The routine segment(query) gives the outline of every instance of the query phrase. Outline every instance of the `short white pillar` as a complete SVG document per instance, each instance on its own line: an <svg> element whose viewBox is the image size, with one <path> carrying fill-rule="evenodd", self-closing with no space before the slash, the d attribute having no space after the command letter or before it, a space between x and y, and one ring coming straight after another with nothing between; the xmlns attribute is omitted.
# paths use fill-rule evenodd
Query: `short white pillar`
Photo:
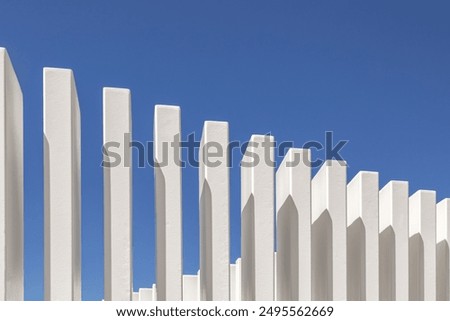
<svg viewBox="0 0 450 321"><path fill-rule="evenodd" d="M151 288L140 288L138 294L139 292L139 301L153 301L153 289Z"/></svg>
<svg viewBox="0 0 450 321"><path fill-rule="evenodd" d="M129 89L111 88L103 88L103 161L104 183L104 300L123 301L131 301L132 296L132 180L130 142L131 144L131 98ZM130 159L125 161L126 156Z"/></svg>
<svg viewBox="0 0 450 321"><path fill-rule="evenodd" d="M312 296L313 300L347 300L347 238L346 207L346 172L347 166L344 161L331 160L327 160L312 180Z"/></svg>
<svg viewBox="0 0 450 321"><path fill-rule="evenodd" d="M200 268L201 272L200 285L200 300L228 301L230 297L229 255L230 251L229 208L229 177L228 154L228 122L218 122L206 121L204 124L199 153L199 198L200 246Z"/></svg>
<svg viewBox="0 0 450 321"><path fill-rule="evenodd" d="M348 300L360 300L375 301L379 300L379 229L378 208L379 192L378 173L362 171L357 174L347 186L347 259L348 269L347 282Z"/></svg>
<svg viewBox="0 0 450 321"><path fill-rule="evenodd" d="M276 288L277 300L303 301L311 299L311 182L310 151L306 149L298 149L290 148L276 172L276 204L277 214L276 218L277 242L276 279Z"/></svg>
<svg viewBox="0 0 450 321"><path fill-rule="evenodd" d="M156 284L153 284L152 287L152 301L157 301L157 293Z"/></svg>
<svg viewBox="0 0 450 321"><path fill-rule="evenodd" d="M272 300L277 301L277 253L275 250L274 254L273 259L274 257L274 299Z"/></svg>
<svg viewBox="0 0 450 321"><path fill-rule="evenodd" d="M230 301L236 301L236 264L232 264L234 263L230 264L230 288L229 286L230 292Z"/></svg>
<svg viewBox="0 0 450 321"><path fill-rule="evenodd" d="M242 300L272 301L274 297L274 175L274 140L272 136L252 135L241 163L241 218L242 288Z"/></svg>
<svg viewBox="0 0 450 321"><path fill-rule="evenodd" d="M12 64L6 49L0 47L0 232L0 301L7 300L23 301L24 295L24 246L23 223L23 103L22 92Z"/></svg>
<svg viewBox="0 0 450 321"><path fill-rule="evenodd" d="M421 300L432 301L436 300L436 204L436 192L427 190L419 190L409 198L409 269L410 273L409 280L410 290L409 300Z"/></svg>
<svg viewBox="0 0 450 321"><path fill-rule="evenodd" d="M199 301L199 292L198 294L199 286L199 279L198 275L183 275L183 301Z"/></svg>
<svg viewBox="0 0 450 321"><path fill-rule="evenodd" d="M182 300L182 219L181 196L181 159L180 142L181 138L180 111L179 106L172 106L156 105L154 119L154 154L156 226L156 279L158 300L165 300L178 301Z"/></svg>
<svg viewBox="0 0 450 321"><path fill-rule="evenodd" d="M380 300L388 300L407 301L409 297L409 230L408 182L402 181L391 181L383 187L379 193L379 236L380 240L379 245L380 257Z"/></svg>
<svg viewBox="0 0 450 321"><path fill-rule="evenodd" d="M450 300L450 274L449 257L450 229L450 199L446 198L437 204L436 210L437 212L437 223L436 221L437 229L437 300L443 300L447 301Z"/></svg>
<svg viewBox="0 0 450 321"><path fill-rule="evenodd" d="M72 71L68 69L44 68L44 105L43 118L44 141L45 225L44 251L45 257L45 280L44 284L46 300L81 300L81 200L80 167L81 163L80 134L80 113L75 83Z"/></svg>
<svg viewBox="0 0 450 321"><path fill-rule="evenodd" d="M241 297L242 289L241 291L242 285L241 287L242 281L242 275L241 262L241 258L238 258L235 263L235 271L236 275L235 280L235 301L241 301Z"/></svg>
<svg viewBox="0 0 450 321"><path fill-rule="evenodd" d="M201 300L200 294L201 290L200 281L201 277L200 268L197 272L196 277L197 275L197 300Z"/></svg>

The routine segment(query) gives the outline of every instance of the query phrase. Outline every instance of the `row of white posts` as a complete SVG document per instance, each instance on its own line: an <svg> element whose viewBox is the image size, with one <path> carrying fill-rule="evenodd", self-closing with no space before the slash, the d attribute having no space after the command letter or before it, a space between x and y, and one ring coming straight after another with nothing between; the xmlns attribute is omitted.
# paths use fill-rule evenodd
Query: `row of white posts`
<svg viewBox="0 0 450 321"><path fill-rule="evenodd" d="M183 275L182 246L181 168L179 164L181 124L179 107L158 105L155 109L154 136L156 234L156 286L133 293L132 256L132 176L127 143L113 150L122 158L118 166L104 168L104 300L449 300L450 286L449 253L450 227L450 199L445 199L436 204L436 192L420 190L409 197L408 182L391 181L379 191L378 172L360 172L347 184L346 162L333 160L327 161L311 180L310 151L305 149L290 149L275 174L273 148L266 149L263 143L274 143L273 136L252 135L241 164L241 258L230 265L229 180L228 154L224 153L215 157L218 148L228 149L228 123L205 121L199 154L200 268L197 275ZM45 300L81 300L81 261L80 114L74 77L71 70L44 68L44 113L45 249ZM23 111L21 90L6 50L0 48L0 251L0 300L23 300ZM128 89L105 88L103 95L103 125L104 143L131 141L131 97ZM255 156L261 160L258 164L248 165ZM111 155L105 153L104 161L111 161Z"/></svg>

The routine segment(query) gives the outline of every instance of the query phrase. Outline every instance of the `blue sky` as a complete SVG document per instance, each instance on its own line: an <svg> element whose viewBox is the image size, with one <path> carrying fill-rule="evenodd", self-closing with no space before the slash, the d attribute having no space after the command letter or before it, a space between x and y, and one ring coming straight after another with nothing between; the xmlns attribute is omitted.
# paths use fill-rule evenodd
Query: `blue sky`
<svg viewBox="0 0 450 321"><path fill-rule="evenodd" d="M128 87L132 92L133 138L145 142L152 139L154 104L179 104L182 108L182 136L194 131L199 138L204 120L230 121L230 140L246 140L254 133L272 133L278 141L291 140L298 146L309 140L324 141L325 131L333 130L335 139L350 140L341 154L349 163L348 176L350 180L359 170L379 170L381 187L391 179L409 180L411 193L418 189L435 189L439 200L450 195L449 145L450 137L450 3L446 1L235 1L66 1L38 1L0 0L0 45L8 49L24 93L25 163L25 298L33 300L43 299L43 220L42 67L70 67L75 73L82 117L82 237L83 299L97 300L103 297L103 184L101 163L102 127L102 86ZM133 169L134 207L134 289L151 286L155 279L153 168ZM195 167L183 170L184 273L195 273L198 268L198 179ZM233 262L240 254L240 202L239 159L235 159L231 174L231 258Z"/></svg>

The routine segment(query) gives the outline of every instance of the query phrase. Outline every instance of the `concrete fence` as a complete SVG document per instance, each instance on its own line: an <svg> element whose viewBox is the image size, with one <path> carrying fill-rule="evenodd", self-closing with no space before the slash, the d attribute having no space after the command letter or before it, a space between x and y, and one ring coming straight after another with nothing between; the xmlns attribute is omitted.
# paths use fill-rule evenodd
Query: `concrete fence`
<svg viewBox="0 0 450 321"><path fill-rule="evenodd" d="M230 263L230 195L228 154L214 154L210 147L228 151L228 123L213 121L204 122L199 157L199 189L200 255L199 270L196 275L183 275L182 245L182 168L177 160L180 153L181 116L179 106L157 105L155 109L153 134L156 232L156 284L147 289L133 289L132 226L132 171L126 162L104 168L104 300L186 300L449 300L450 290L449 247L450 235L450 198L436 203L436 192L421 190L409 195L408 182L392 181L380 189L377 172L360 172L348 183L346 162L336 160L327 160L315 175L311 177L310 150L291 148L277 169L275 163L262 161L248 166L251 157L274 160L273 148L263 148L262 143L276 141L272 136L252 135L241 163L241 258ZM44 179L44 226L45 300L81 300L81 140L80 112L74 76L70 69L45 68L43 95ZM23 237L23 110L21 89L6 49L0 48L0 228L0 300L24 300ZM103 143L130 141L132 136L131 112L131 94L128 89L105 88L103 94ZM129 155L125 148L117 149L122 159ZM211 154L215 155L214 162L206 161ZM109 162L110 155L106 151L104 161Z"/></svg>

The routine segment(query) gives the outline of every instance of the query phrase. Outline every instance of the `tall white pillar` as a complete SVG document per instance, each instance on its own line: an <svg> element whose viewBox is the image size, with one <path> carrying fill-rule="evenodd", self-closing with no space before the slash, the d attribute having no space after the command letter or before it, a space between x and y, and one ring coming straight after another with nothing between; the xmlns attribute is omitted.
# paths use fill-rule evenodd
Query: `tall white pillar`
<svg viewBox="0 0 450 321"><path fill-rule="evenodd" d="M230 280L229 255L230 251L229 208L229 182L228 149L228 123L207 121L204 124L199 153L199 192L200 198L199 202L200 216L200 268L201 272L200 285L200 300L228 301L230 297Z"/></svg>
<svg viewBox="0 0 450 321"><path fill-rule="evenodd" d="M23 265L24 257L23 214L23 101L21 88L6 49L0 47L0 301L7 300L24 300L24 269Z"/></svg>
<svg viewBox="0 0 450 321"><path fill-rule="evenodd" d="M81 300L81 191L80 176L81 172L80 125L80 113L75 83L72 71L67 69L44 68L44 75L44 167L45 195L45 283L45 300Z"/></svg>
<svg viewBox="0 0 450 321"><path fill-rule="evenodd" d="M388 300L407 301L409 297L409 220L408 186L408 182L402 181L390 181L379 193L379 236L380 240L379 244L380 257L380 300Z"/></svg>
<svg viewBox="0 0 450 321"><path fill-rule="evenodd" d="M436 191L419 190L409 198L409 251L410 255L409 260L410 281L409 296L410 300L421 300L432 301L436 300L436 204Z"/></svg>
<svg viewBox="0 0 450 321"><path fill-rule="evenodd" d="M347 253L346 192L346 170L347 166L344 161L331 160L327 160L312 180L312 294L313 300L347 300Z"/></svg>
<svg viewBox="0 0 450 321"><path fill-rule="evenodd" d="M273 146L274 140L272 136L254 135L251 138L244 156L241 162L241 214L242 278L242 300L270 301L274 300L274 162L274 150Z"/></svg>
<svg viewBox="0 0 450 321"><path fill-rule="evenodd" d="M436 210L437 212L437 252L437 300L443 300L447 301L450 300L450 276L449 253L450 231L450 199L446 198L437 204Z"/></svg>
<svg viewBox="0 0 450 321"><path fill-rule="evenodd" d="M297 149L291 148L284 158L277 171L276 176L277 239L276 288L277 300L305 301L311 299L311 182L310 151L306 149Z"/></svg>
<svg viewBox="0 0 450 321"><path fill-rule="evenodd" d="M348 300L360 300L375 301L379 300L379 231L378 208L379 190L378 173L374 172L360 171L347 186L347 259L348 269L347 282Z"/></svg>
<svg viewBox="0 0 450 321"><path fill-rule="evenodd" d="M180 134L181 130L180 121L180 108L176 106L156 105L154 119L154 156L156 219L156 266L157 294L158 300L165 300L178 301L182 300L182 219L181 196L181 169Z"/></svg>
<svg viewBox="0 0 450 321"><path fill-rule="evenodd" d="M123 301L131 301L132 297L132 187L132 179L131 162L125 161L126 156L131 159L130 145L131 141L131 98L129 89L111 88L103 88L103 140L104 146L103 155L104 161L103 166L104 172L104 300Z"/></svg>

